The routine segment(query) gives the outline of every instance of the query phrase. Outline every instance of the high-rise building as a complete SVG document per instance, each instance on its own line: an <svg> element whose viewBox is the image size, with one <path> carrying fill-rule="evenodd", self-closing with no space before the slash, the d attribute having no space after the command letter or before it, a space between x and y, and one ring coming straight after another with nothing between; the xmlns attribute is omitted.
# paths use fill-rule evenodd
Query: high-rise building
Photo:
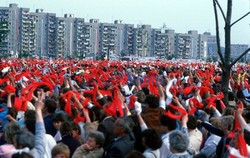
<svg viewBox="0 0 250 158"><path fill-rule="evenodd" d="M134 29L134 54L138 56L139 57L148 57L152 56L152 51L153 53L152 47L153 43L152 36L152 30L151 25L141 25L143 26L138 26L138 27Z"/></svg>
<svg viewBox="0 0 250 158"><path fill-rule="evenodd" d="M85 55L86 53L86 57L94 57L94 59L95 59L99 51L99 33L100 35L99 28L100 30L99 26L100 24L98 19L90 19L90 21L84 23L83 32L83 50Z"/></svg>
<svg viewBox="0 0 250 158"><path fill-rule="evenodd" d="M74 56L77 57L81 58L85 57L85 53L86 53L84 50L84 39L85 41L84 32L84 19L82 18L76 18L74 24L74 38L75 36L73 43L74 43L73 48L74 52Z"/></svg>
<svg viewBox="0 0 250 158"><path fill-rule="evenodd" d="M56 14L52 13L47 13L47 26L44 28L48 29L44 32L46 32L46 48L47 52L50 57L56 57L56 52L57 54L56 49Z"/></svg>
<svg viewBox="0 0 250 158"><path fill-rule="evenodd" d="M6 54L10 53L11 52L17 53L19 50L20 45L19 40L20 36L19 32L20 24L20 8L18 8L17 4L10 4L9 7L0 7L0 21L3 22L8 22L8 28L9 32L7 37L3 43L2 44L1 53Z"/></svg>
<svg viewBox="0 0 250 158"><path fill-rule="evenodd" d="M58 17L53 13L47 13L42 10L44 9L38 9L34 12L30 12L29 8L18 7L17 4L10 4L9 7L0 7L0 22L6 22L9 32L6 38L1 44L1 53L7 55L12 54L16 54L19 52L34 56L34 55L42 57L60 57L82 58L111 57L115 57L128 56L147 57L158 56L158 57L171 59L171 57L185 59L197 59L201 60L212 59L217 59L217 47L216 36L212 35L208 32L200 34L195 30L188 31L187 33L176 33L175 30L166 29L166 26L160 29L152 28L151 25L140 25L136 27L132 24L126 24L119 20L115 20L114 23L102 23L97 19L92 19L87 22L82 18L75 18L73 14L65 14L64 17ZM239 53L248 48L248 45L232 45L232 58L236 58Z"/></svg>
<svg viewBox="0 0 250 158"><path fill-rule="evenodd" d="M218 49L217 50L217 45L216 36L210 34L212 33L208 32L204 32L203 35L204 41L206 42L207 52L207 58L213 58L218 57L217 51Z"/></svg>
<svg viewBox="0 0 250 158"><path fill-rule="evenodd" d="M153 42L153 46L152 44L153 50L153 56L157 56L161 58L165 58L169 56L170 55L169 51L170 53L170 39L168 35L165 30L159 29L154 29L152 30Z"/></svg>
<svg viewBox="0 0 250 158"><path fill-rule="evenodd" d="M232 59L236 59L241 54L248 49L249 46L246 44L231 44L231 57ZM242 61L246 61L248 58L248 54L246 55L245 56L242 60Z"/></svg>
<svg viewBox="0 0 250 158"><path fill-rule="evenodd" d="M176 58L185 59L191 59L192 55L192 38L189 34L177 33L175 37L175 51L174 55Z"/></svg>
<svg viewBox="0 0 250 158"><path fill-rule="evenodd" d="M56 57L64 57L68 56L64 53L65 47L65 18L59 17L57 17L56 20L56 39L55 37L56 41Z"/></svg>
<svg viewBox="0 0 250 158"><path fill-rule="evenodd" d="M175 30L169 29L165 30L165 31L168 36L169 40L169 56L172 57L174 56L175 48Z"/></svg>

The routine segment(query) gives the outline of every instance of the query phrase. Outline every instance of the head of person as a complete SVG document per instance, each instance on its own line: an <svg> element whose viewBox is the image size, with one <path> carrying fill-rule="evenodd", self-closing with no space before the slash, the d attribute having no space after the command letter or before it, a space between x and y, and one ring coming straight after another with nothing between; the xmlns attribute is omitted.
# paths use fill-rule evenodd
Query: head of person
<svg viewBox="0 0 250 158"><path fill-rule="evenodd" d="M51 152L51 154L52 158L69 158L70 156L70 151L67 145L63 144L64 143L60 143L55 146L53 148Z"/></svg>
<svg viewBox="0 0 250 158"><path fill-rule="evenodd" d="M54 115L52 119L53 124L56 129L59 130L62 123L68 120L67 119L67 118L65 114L61 113L58 113Z"/></svg>
<svg viewBox="0 0 250 158"><path fill-rule="evenodd" d="M44 112L48 114L52 114L55 113L57 106L57 104L55 100L51 99L46 99L44 105Z"/></svg>
<svg viewBox="0 0 250 158"><path fill-rule="evenodd" d="M187 126L189 130L193 130L197 128L198 124L197 119L194 115L189 115L188 118Z"/></svg>
<svg viewBox="0 0 250 158"><path fill-rule="evenodd" d="M72 128L71 123L67 121L68 122L63 122L60 127L60 132L62 136L65 135L71 135L72 133Z"/></svg>
<svg viewBox="0 0 250 158"><path fill-rule="evenodd" d="M185 152L188 148L189 144L189 140L188 136L183 133L180 131L176 130L176 131L171 132L169 136L170 150L173 153L181 153Z"/></svg>
<svg viewBox="0 0 250 158"><path fill-rule="evenodd" d="M159 107L159 98L153 95L148 95L145 100L145 101L148 106L148 107L152 108L156 108Z"/></svg>
<svg viewBox="0 0 250 158"><path fill-rule="evenodd" d="M234 114L234 109L230 107L226 107L223 112L222 115L225 116L231 116L229 115L233 116Z"/></svg>
<svg viewBox="0 0 250 158"><path fill-rule="evenodd" d="M36 120L36 111L34 110L26 110L24 116L25 120Z"/></svg>
<svg viewBox="0 0 250 158"><path fill-rule="evenodd" d="M176 120L169 117L165 115L161 115L160 120L161 125L162 127L162 131L164 132L168 132L176 129L177 125L177 124Z"/></svg>
<svg viewBox="0 0 250 158"><path fill-rule="evenodd" d="M20 130L19 133L18 131L14 137L14 145L17 149L21 149L27 147L31 150L32 149L35 147L35 137L31 132L24 130Z"/></svg>
<svg viewBox="0 0 250 158"><path fill-rule="evenodd" d="M127 122L125 118L119 118L115 121L113 129L113 132L116 137L120 137L130 133L131 132L130 123Z"/></svg>
<svg viewBox="0 0 250 158"><path fill-rule="evenodd" d="M159 149L162 145L162 141L160 136L157 133L155 129L148 129L144 130L141 134L142 136L142 142L144 146L151 149L151 150L155 150Z"/></svg>
<svg viewBox="0 0 250 158"><path fill-rule="evenodd" d="M72 137L78 139L79 137L80 135L81 137L81 129L79 125L75 123L73 123L71 124L72 132Z"/></svg>
<svg viewBox="0 0 250 158"><path fill-rule="evenodd" d="M222 131L227 135L229 133L231 132L229 131L232 131L234 127L234 116L230 115L228 116L224 116L220 118L220 122L222 127Z"/></svg>
<svg viewBox="0 0 250 158"><path fill-rule="evenodd" d="M26 152L20 152L22 153L17 153L12 155L12 158L35 158L33 156Z"/></svg>
<svg viewBox="0 0 250 158"><path fill-rule="evenodd" d="M20 126L14 122L11 122L7 123L4 127L4 137L6 142L10 144L14 144L14 140L13 139L16 133L20 130Z"/></svg>
<svg viewBox="0 0 250 158"><path fill-rule="evenodd" d="M92 131L94 132L90 132L87 137L86 144L87 144L92 148L90 149L102 148L104 144L105 140L103 133L102 133L98 131Z"/></svg>
<svg viewBox="0 0 250 158"><path fill-rule="evenodd" d="M128 152L128 156L127 154L125 158L145 158L145 157L141 152L134 150L129 153Z"/></svg>

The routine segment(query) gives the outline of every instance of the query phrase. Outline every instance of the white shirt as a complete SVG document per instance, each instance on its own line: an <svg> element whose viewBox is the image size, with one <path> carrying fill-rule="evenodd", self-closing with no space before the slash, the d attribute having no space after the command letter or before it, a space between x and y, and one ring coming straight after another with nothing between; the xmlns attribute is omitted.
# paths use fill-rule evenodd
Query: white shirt
<svg viewBox="0 0 250 158"><path fill-rule="evenodd" d="M200 148L202 141L202 134L197 128L189 132L190 143L189 144L189 148L195 152L195 154L199 153Z"/></svg>
<svg viewBox="0 0 250 158"><path fill-rule="evenodd" d="M171 153L170 150L169 137L169 133L167 133L163 135L162 138L162 145L160 149L160 158L166 158L168 154L169 155Z"/></svg>
<svg viewBox="0 0 250 158"><path fill-rule="evenodd" d="M48 134L45 134L45 149L44 158L51 158L51 152L53 148L56 144L56 142L52 136Z"/></svg>
<svg viewBox="0 0 250 158"><path fill-rule="evenodd" d="M56 135L54 137L55 141L57 142L61 140L62 138L62 137L60 133L60 131L57 131Z"/></svg>
<svg viewBox="0 0 250 158"><path fill-rule="evenodd" d="M146 158L160 158L160 150L158 149L156 150L146 149L143 154L145 157Z"/></svg>

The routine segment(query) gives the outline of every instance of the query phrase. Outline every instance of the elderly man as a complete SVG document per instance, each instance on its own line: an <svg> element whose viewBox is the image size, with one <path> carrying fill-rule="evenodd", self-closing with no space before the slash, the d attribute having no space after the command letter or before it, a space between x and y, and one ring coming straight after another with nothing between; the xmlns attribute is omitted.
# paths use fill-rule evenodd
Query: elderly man
<svg viewBox="0 0 250 158"><path fill-rule="evenodd" d="M176 130L177 131L173 131L170 135L169 138L170 146L170 150L172 153L166 158L190 158L192 157L187 151L189 144L189 139L187 135L180 131Z"/></svg>
<svg viewBox="0 0 250 158"><path fill-rule="evenodd" d="M126 121L126 118L118 118L115 123L114 126L113 130L114 134L116 137L112 142L105 150L103 156L103 158L112 158L116 157L123 158L130 152L134 149L134 141L135 143L134 137L131 132L131 129L128 121Z"/></svg>

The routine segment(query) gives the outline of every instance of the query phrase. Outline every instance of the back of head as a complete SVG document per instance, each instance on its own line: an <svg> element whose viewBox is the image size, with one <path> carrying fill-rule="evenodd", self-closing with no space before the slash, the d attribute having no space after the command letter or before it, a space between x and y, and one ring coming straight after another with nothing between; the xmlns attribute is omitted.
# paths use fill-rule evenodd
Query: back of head
<svg viewBox="0 0 250 158"><path fill-rule="evenodd" d="M196 129L198 125L197 118L195 116L191 115L190 116L189 114L188 119L187 125L188 129L192 130Z"/></svg>
<svg viewBox="0 0 250 158"><path fill-rule="evenodd" d="M25 116L25 120L36 120L36 114L35 110L26 110L24 116Z"/></svg>
<svg viewBox="0 0 250 158"><path fill-rule="evenodd" d="M189 145L189 138L183 133L180 131L176 130L172 132L171 132L169 137L170 149L173 149L175 152L180 153L185 152L187 149Z"/></svg>
<svg viewBox="0 0 250 158"><path fill-rule="evenodd" d="M35 139L34 135L30 132L25 130L20 130L16 135L16 146L17 144L16 148L20 149L23 148L28 147L30 150L34 148L35 144Z"/></svg>
<svg viewBox="0 0 250 158"><path fill-rule="evenodd" d="M64 143L60 143L55 146L54 147L51 152L52 158L55 158L57 155L62 154L66 157L64 158L69 158L70 156L70 151L67 145L63 144Z"/></svg>
<svg viewBox="0 0 250 158"><path fill-rule="evenodd" d="M234 116L230 115L228 116L224 116L220 118L221 123L224 128L225 129L229 131L232 131L234 127Z"/></svg>
<svg viewBox="0 0 250 158"><path fill-rule="evenodd" d="M72 127L70 123L71 122L63 122L60 128L60 132L62 136L65 135L71 135L72 131Z"/></svg>
<svg viewBox="0 0 250 158"><path fill-rule="evenodd" d="M153 150L159 149L162 145L162 141L160 136L157 133L155 129L148 129L144 130L141 134L142 136L143 141L144 139L145 146Z"/></svg>
<svg viewBox="0 0 250 158"><path fill-rule="evenodd" d="M52 99L46 99L44 104L44 108L46 108L48 113L52 113L50 114L54 113L57 107L56 105L56 101Z"/></svg>
<svg viewBox="0 0 250 158"><path fill-rule="evenodd" d="M19 125L14 122L11 122L7 123L4 127L4 132L5 140L8 141L6 142L11 144L15 143L13 141L13 139L15 135L20 129Z"/></svg>
<svg viewBox="0 0 250 158"><path fill-rule="evenodd" d="M233 116L234 114L234 109L229 107L226 107L223 112L222 115L225 116L231 116L229 115Z"/></svg>
<svg viewBox="0 0 250 158"><path fill-rule="evenodd" d="M146 98L145 102L149 105L150 108L155 108L159 107L159 98L153 95L148 95Z"/></svg>
<svg viewBox="0 0 250 158"><path fill-rule="evenodd" d="M137 101L141 103L143 103L146 97L144 93L141 91L140 91L136 93L136 95L138 98L138 100Z"/></svg>
<svg viewBox="0 0 250 158"><path fill-rule="evenodd" d="M54 115L52 119L52 122L63 122L67 121L67 118L65 114L61 113L58 113Z"/></svg>
<svg viewBox="0 0 250 158"><path fill-rule="evenodd" d="M176 120L169 117L165 115L161 115L160 120L160 122L162 126L166 126L167 127L169 131L175 130L177 126L176 121Z"/></svg>
<svg viewBox="0 0 250 158"><path fill-rule="evenodd" d="M31 120L27 119L29 120L25 120L25 126L28 130L29 131L34 134L35 134L35 128L36 120Z"/></svg>
<svg viewBox="0 0 250 158"><path fill-rule="evenodd" d="M125 158L145 158L145 157L141 152L134 150L132 151L131 152L127 154Z"/></svg>
<svg viewBox="0 0 250 158"><path fill-rule="evenodd" d="M25 152L20 152L22 153L17 153L12 155L12 158L35 158L33 156Z"/></svg>

